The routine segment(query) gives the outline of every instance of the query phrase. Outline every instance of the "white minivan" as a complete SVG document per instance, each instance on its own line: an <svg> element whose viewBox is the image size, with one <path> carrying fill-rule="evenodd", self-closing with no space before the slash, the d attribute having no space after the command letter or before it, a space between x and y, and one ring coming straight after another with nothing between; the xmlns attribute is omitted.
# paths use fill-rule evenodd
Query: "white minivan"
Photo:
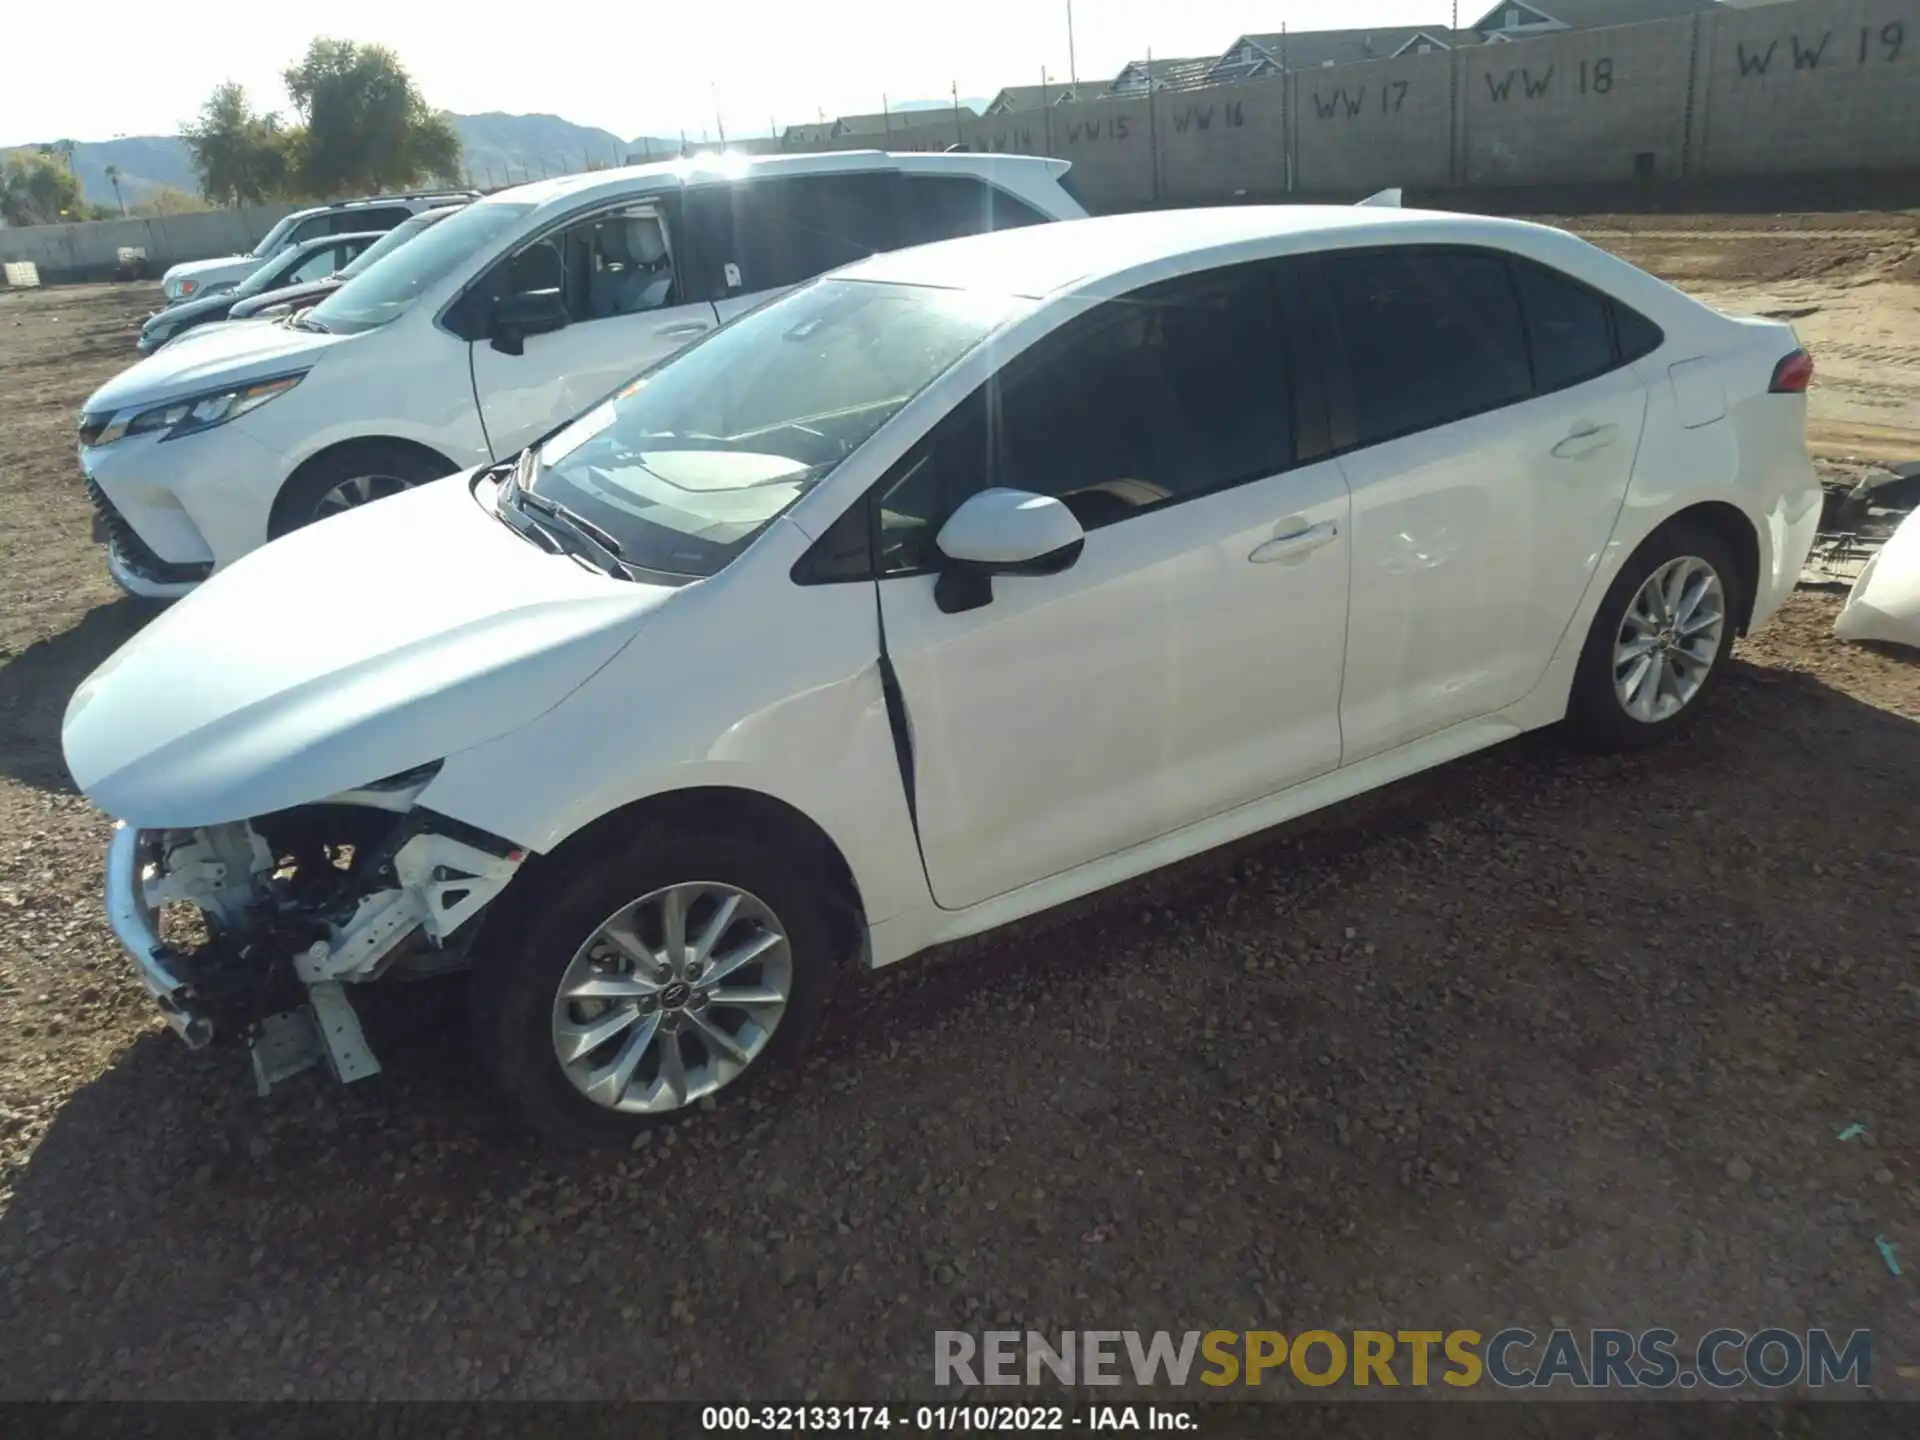
<svg viewBox="0 0 1920 1440"><path fill-rule="evenodd" d="M171 598L270 539L337 511L518 452L629 378L773 295L840 265L920 243L1086 215L1064 183L1069 162L1044 157L866 152L756 158L724 155L579 175L517 187L473 203L289 321L232 323L189 346L167 347L121 374L90 397L80 418L79 455L114 578L133 595Z"/></svg>

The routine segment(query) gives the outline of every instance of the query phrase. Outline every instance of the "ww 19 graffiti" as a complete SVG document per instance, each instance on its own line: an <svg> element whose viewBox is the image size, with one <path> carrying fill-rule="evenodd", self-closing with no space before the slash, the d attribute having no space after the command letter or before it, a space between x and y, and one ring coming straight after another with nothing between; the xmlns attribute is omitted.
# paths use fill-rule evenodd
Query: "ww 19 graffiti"
<svg viewBox="0 0 1920 1440"><path fill-rule="evenodd" d="M1818 69L1851 62L1857 65L1894 62L1902 57L1905 36L1903 23L1896 20L1877 27L1859 26L1856 46L1843 41L1835 47L1836 30L1824 30L1815 41L1791 34L1768 41L1764 48L1737 41L1734 54L1741 78Z"/></svg>

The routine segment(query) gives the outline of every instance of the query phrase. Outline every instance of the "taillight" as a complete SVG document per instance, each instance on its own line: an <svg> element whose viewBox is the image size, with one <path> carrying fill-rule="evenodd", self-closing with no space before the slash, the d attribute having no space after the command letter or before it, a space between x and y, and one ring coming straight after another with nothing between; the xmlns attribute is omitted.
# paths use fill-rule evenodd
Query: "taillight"
<svg viewBox="0 0 1920 1440"><path fill-rule="evenodd" d="M1803 349L1797 349L1780 360L1774 369L1769 387L1770 393L1802 394L1806 392L1814 373L1814 363L1809 353Z"/></svg>

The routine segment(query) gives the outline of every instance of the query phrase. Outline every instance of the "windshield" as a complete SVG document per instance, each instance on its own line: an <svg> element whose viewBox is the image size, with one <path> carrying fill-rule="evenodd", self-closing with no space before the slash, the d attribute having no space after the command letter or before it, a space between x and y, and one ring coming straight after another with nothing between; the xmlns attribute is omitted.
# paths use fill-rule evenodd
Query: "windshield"
<svg viewBox="0 0 1920 1440"><path fill-rule="evenodd" d="M361 274L373 264L445 216L430 212L412 218L393 229L339 271L340 276L349 278Z"/></svg>
<svg viewBox="0 0 1920 1440"><path fill-rule="evenodd" d="M356 334L388 324L409 310L426 291L514 226L535 207L524 203L480 202L468 206L396 249L345 283L307 315L319 327L336 334Z"/></svg>
<svg viewBox="0 0 1920 1440"><path fill-rule="evenodd" d="M693 577L715 574L915 396L1030 301L1002 295L825 279L754 310L652 370L544 444L532 489L582 515L618 541L623 561L642 570Z"/></svg>
<svg viewBox="0 0 1920 1440"><path fill-rule="evenodd" d="M277 221L247 255L254 258L265 258L271 256L279 247L293 226L306 212L296 212Z"/></svg>

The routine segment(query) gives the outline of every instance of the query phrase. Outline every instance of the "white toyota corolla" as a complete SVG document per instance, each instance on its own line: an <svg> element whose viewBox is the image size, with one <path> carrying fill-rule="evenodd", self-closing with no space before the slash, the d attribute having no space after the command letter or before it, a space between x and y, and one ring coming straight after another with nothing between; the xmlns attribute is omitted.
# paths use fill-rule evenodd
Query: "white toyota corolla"
<svg viewBox="0 0 1920 1440"><path fill-rule="evenodd" d="M245 1038L263 1085L320 1056L345 1080L377 1071L348 996L357 983L469 964L478 1061L544 1133L616 1141L762 1071L809 1040L837 969L888 964L1558 720L1593 744L1654 742L1693 715L1739 632L1764 621L1793 586L1821 508L1803 437L1809 361L1786 324L1725 317L1569 234L1515 222L1384 209L1284 208L1146 214L1030 228L884 255L805 286L721 329L519 456L302 529L233 564L138 635L79 687L64 721L65 756L84 793L120 820L106 863L111 922L171 1024L191 1044ZM208 922L190 947L155 918L182 901Z"/></svg>

